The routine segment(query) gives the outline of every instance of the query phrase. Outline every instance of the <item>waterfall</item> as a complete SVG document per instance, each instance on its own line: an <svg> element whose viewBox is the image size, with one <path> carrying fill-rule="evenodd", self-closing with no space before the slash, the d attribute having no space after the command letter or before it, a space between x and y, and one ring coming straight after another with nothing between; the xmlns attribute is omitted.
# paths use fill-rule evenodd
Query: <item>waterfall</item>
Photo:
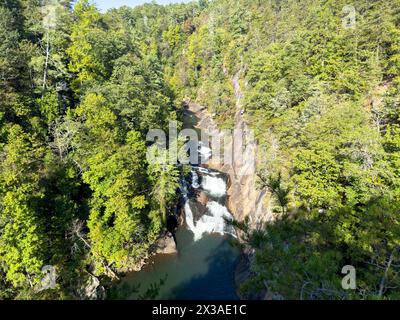
<svg viewBox="0 0 400 320"><path fill-rule="evenodd" d="M235 232L233 226L227 224L227 221L232 221L233 217L226 207L218 203L219 202L212 201L207 204L207 208L212 215L212 216L214 220L214 227L212 232L223 234L230 234L235 237Z"/></svg>
<svg viewBox="0 0 400 320"><path fill-rule="evenodd" d="M216 176L220 174L219 172L213 171L210 170L202 167L199 167L198 170L200 173L212 176Z"/></svg>
<svg viewBox="0 0 400 320"><path fill-rule="evenodd" d="M198 145L199 146L198 150L200 155L201 155L201 159L202 163L206 163L211 157L212 155L212 151L209 147L205 146L203 142L199 142Z"/></svg>
<svg viewBox="0 0 400 320"><path fill-rule="evenodd" d="M223 206L216 202L213 201L208 203L207 207L208 213L202 216L199 221L196 222L195 227L193 223L191 230L194 234L194 240L197 241L201 239L204 233L217 233L222 235L226 233L232 234L232 230L228 227L225 219L231 220L232 217L227 208ZM189 208L189 216L193 217Z"/></svg>
<svg viewBox="0 0 400 320"><path fill-rule="evenodd" d="M181 191L185 202L184 208L187 227L194 233L194 241L200 240L205 233L228 234L235 236L233 227L229 226L226 220L233 220L232 216L226 207L216 201L211 201L206 205L207 212L197 221L194 220L194 215L192 209L190 196L188 190L186 181L182 181ZM226 183L223 178L217 176L221 173L202 168L197 168L198 171L202 173L202 180L201 187L212 196L216 198L223 197L226 193ZM195 169L192 170L192 188L200 187L198 182L199 180L199 175Z"/></svg>
<svg viewBox="0 0 400 320"><path fill-rule="evenodd" d="M185 202L184 208L185 214L186 223L188 227L190 230L194 230L195 229L194 218L193 213L190 206L190 200L187 187L187 184L185 180L182 180L180 184L180 189L183 199Z"/></svg>
<svg viewBox="0 0 400 320"><path fill-rule="evenodd" d="M185 211L185 216L187 225L190 230L194 233L195 233L196 227L195 228L193 213L190 206L190 200L187 200L184 207Z"/></svg>
<svg viewBox="0 0 400 320"><path fill-rule="evenodd" d="M201 186L203 190L204 190L212 196L217 197L222 197L227 194L226 193L227 186L225 181L222 178L214 176L207 175L203 176Z"/></svg>
<svg viewBox="0 0 400 320"><path fill-rule="evenodd" d="M234 219L225 206L217 202L227 195L227 184L220 172L200 167L194 167L193 165L191 174L192 178L191 187L196 190L201 188L205 192L213 199L206 206L207 211L199 220L195 221L195 216L191 202L196 200L191 198L191 195L189 194L187 181L183 179L181 182L181 192L185 203L184 208L187 228L193 232L195 241L200 240L205 233L229 234L234 235L234 229L225 221ZM212 150L202 142L198 142L198 151L203 161L208 161L212 155Z"/></svg>
<svg viewBox="0 0 400 320"><path fill-rule="evenodd" d="M199 181L199 176L197 172L195 171L197 170L192 170L192 186L195 190L196 189L200 188Z"/></svg>

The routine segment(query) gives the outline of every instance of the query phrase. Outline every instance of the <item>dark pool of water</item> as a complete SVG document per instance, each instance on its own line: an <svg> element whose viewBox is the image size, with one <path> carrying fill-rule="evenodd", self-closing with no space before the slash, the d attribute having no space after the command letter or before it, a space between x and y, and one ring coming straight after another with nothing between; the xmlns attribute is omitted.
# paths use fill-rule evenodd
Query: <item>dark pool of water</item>
<svg viewBox="0 0 400 320"><path fill-rule="evenodd" d="M155 255L142 271L129 274L110 290L109 299L151 299L174 300L238 300L234 279L236 265L240 252L232 246L230 236L223 236L215 234L204 234L200 240L194 242L192 232L183 226L177 231L178 255ZM186 110L185 117L185 128L193 128L198 120L192 112ZM217 198L209 197L214 201L218 201L221 205L226 205L226 194ZM192 207L193 215L197 217L196 206ZM222 174L219 178L227 180Z"/></svg>
<svg viewBox="0 0 400 320"><path fill-rule="evenodd" d="M157 299L174 300L237 300L234 278L234 274L239 251L232 246L228 236L212 235L205 234L201 240L194 242L192 232L182 227L177 234L179 255L156 255L143 270L129 275L114 289L114 296L126 299L137 299L155 285L159 285L161 280L165 280L161 286L157 286L157 295L153 297Z"/></svg>

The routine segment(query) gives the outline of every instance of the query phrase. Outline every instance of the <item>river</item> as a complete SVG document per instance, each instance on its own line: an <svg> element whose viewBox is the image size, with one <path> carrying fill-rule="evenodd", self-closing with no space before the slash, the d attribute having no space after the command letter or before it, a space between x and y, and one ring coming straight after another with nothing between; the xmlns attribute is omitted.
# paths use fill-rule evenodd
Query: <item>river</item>
<svg viewBox="0 0 400 320"><path fill-rule="evenodd" d="M192 300L232 300L239 299L236 293L235 278L235 270L240 251L231 244L236 232L225 220L233 219L226 206L227 200L227 176L217 171L193 166L190 181L182 181L180 190L184 200L184 223L179 228L176 235L178 254L168 255L157 255L151 258L149 262L141 271L128 274L113 290L112 296L121 299L137 299ZM205 156L209 156L210 149L200 143L199 152ZM144 293L151 293L150 297Z"/></svg>

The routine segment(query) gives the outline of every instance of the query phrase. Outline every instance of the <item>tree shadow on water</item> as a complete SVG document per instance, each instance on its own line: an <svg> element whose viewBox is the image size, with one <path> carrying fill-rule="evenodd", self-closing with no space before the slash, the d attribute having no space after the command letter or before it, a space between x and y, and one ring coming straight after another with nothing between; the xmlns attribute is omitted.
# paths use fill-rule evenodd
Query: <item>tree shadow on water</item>
<svg viewBox="0 0 400 320"><path fill-rule="evenodd" d="M168 278L168 275L166 275L158 281L151 283L149 287L145 291L140 287L142 287L141 283L134 284L130 284L125 282L120 285L110 289L109 291L108 298L110 300L128 300L132 299L137 300L155 300L159 297L160 291L165 284Z"/></svg>
<svg viewBox="0 0 400 320"><path fill-rule="evenodd" d="M206 260L208 267L207 273L196 276L185 282L171 289L170 297L179 300L238 300L239 298L236 293L235 282L235 270L237 258L237 255L228 242L224 241L216 248L215 253L206 258Z"/></svg>

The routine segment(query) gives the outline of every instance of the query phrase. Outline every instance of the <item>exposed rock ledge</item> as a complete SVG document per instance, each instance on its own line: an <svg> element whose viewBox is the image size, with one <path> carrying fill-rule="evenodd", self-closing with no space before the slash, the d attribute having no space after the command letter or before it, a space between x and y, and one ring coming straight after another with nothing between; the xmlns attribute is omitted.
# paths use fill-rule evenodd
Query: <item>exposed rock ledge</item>
<svg viewBox="0 0 400 320"><path fill-rule="evenodd" d="M166 254L164 255L176 254L178 253L177 250L175 242L172 236L168 235L167 235L158 240L158 241L155 245L154 250L155 254Z"/></svg>
<svg viewBox="0 0 400 320"><path fill-rule="evenodd" d="M150 249L150 253L144 258L140 261L134 264L130 268L120 269L118 271L123 274L131 272L138 272L142 270L144 266L148 263L150 258L155 255L169 255L178 253L175 242L171 234L169 232L160 236L160 238L152 245Z"/></svg>
<svg viewBox="0 0 400 320"><path fill-rule="evenodd" d="M229 179L229 187L227 192L228 198L228 208L236 220L243 220L249 216L251 225L253 228L261 223L273 220L273 215L270 209L269 203L264 204L268 199L266 190L258 190L256 186L256 168L251 168L256 158L257 146L255 142L251 142L247 147L241 159L234 158L233 164L225 164L219 159L211 158L207 165L211 169L220 171L228 175ZM214 120L207 110L207 108L194 103L188 103L188 109L198 120L196 128L203 130L209 137L219 137L223 142L225 138L229 142L224 152L233 153L233 143L225 136L225 132L219 130ZM243 129L244 132L248 131L247 125L243 122L240 112L235 121L235 129Z"/></svg>
<svg viewBox="0 0 400 320"><path fill-rule="evenodd" d="M239 71L232 80L236 101L236 112L233 133L242 132L245 150L241 151L235 150L234 142L232 136L219 129L211 114L208 112L207 108L191 102L187 103L189 112L196 118L197 122L195 127L208 135L211 141L213 137L219 137L219 141L223 142L224 154L227 153L233 155L233 162L226 164L221 159L211 158L207 165L208 167L222 172L228 175L229 179L229 187L227 192L228 198L228 208L236 220L242 221L246 218L249 218L250 228L256 228L262 224L274 221L275 217L271 209L271 198L267 190L258 190L256 184L258 155L259 149L254 137L251 136L251 131L243 118L244 113L241 102L242 98L242 94L239 81L241 71ZM250 265L251 254L245 251L239 261L235 273L235 280L237 289L251 276ZM240 297L243 299L247 298L260 300L265 299L271 299L270 294L266 291L252 297ZM239 153L243 156L237 157ZM220 158L224 158L223 154Z"/></svg>

